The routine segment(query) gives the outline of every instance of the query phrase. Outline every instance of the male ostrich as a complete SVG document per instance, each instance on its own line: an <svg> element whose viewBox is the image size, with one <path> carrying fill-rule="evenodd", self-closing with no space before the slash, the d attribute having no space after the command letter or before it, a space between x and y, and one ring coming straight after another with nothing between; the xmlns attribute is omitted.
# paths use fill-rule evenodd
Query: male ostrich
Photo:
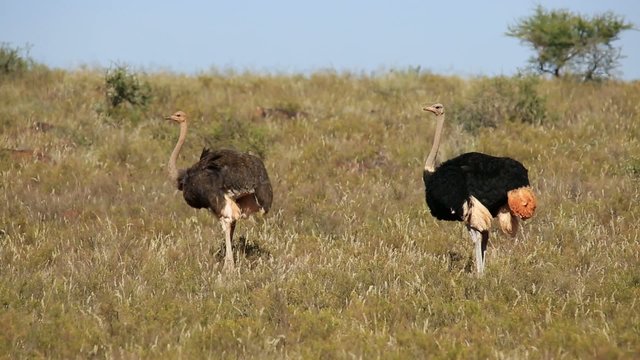
<svg viewBox="0 0 640 360"><path fill-rule="evenodd" d="M177 169L176 162L187 133L187 115L181 110L165 118L180 124L180 133L178 141L170 157L167 168L170 178L183 193L184 198L188 205L196 209L209 208L219 219L225 234L225 242L226 248L224 268L227 272L234 269L234 262L232 250L232 241L237 219L245 218L259 211L267 213L272 205L272 189L268 175L263 163L258 157L229 149L211 150L204 148L199 161L187 169Z"/></svg>
<svg viewBox="0 0 640 360"><path fill-rule="evenodd" d="M518 161L505 157L496 157L476 152L466 153L445 162L436 168L436 160L445 118L445 112L442 104L426 105L422 110L434 113L437 121L433 145L426 161L423 174L427 204L433 216L440 220L465 222L475 246L475 261L478 274L484 273L485 255L492 218L497 216L503 232L515 237L519 219L528 219L533 215L536 207L536 199L530 187L527 169Z"/></svg>

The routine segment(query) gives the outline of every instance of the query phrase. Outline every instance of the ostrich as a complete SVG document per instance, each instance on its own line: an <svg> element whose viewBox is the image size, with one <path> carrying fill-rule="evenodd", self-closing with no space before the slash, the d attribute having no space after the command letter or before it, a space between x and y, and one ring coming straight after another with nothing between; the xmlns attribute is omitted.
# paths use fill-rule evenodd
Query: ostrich
<svg viewBox="0 0 640 360"><path fill-rule="evenodd" d="M196 209L207 208L217 216L221 223L225 236L225 244L226 248L224 270L229 271L234 269L234 262L232 250L232 240L237 220L247 217L257 212L268 213L272 203L272 189L268 175L263 163L258 157L248 154L229 149L211 150L204 148L200 156L200 160L188 169L177 169L176 162L187 133L187 116L183 111L178 111L165 119L174 121L180 125L180 136L171 154L167 167L169 177L183 193L184 198L188 205Z"/></svg>
<svg viewBox="0 0 640 360"><path fill-rule="evenodd" d="M478 275L482 275L485 263L485 255L492 218L497 216L502 232L515 237L519 219L528 219L533 215L536 207L536 199L530 187L527 170L519 161L506 157L496 157L476 152L466 153L444 162L436 168L436 160L445 118L444 106L440 103L429 106L424 106L422 110L434 113L437 121L433 144L424 167L423 178L425 186L426 201L432 215L439 220L464 221L475 245L475 261Z"/></svg>

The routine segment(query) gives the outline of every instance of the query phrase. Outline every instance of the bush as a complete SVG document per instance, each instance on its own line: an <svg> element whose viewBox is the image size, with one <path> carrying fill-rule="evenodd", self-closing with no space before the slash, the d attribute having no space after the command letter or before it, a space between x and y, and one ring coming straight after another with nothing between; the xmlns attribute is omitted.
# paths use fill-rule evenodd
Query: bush
<svg viewBox="0 0 640 360"><path fill-rule="evenodd" d="M28 49L25 49L17 47L12 47L6 43L0 43L0 76L4 76L24 73L26 71L30 68L33 62L28 55Z"/></svg>
<svg viewBox="0 0 640 360"><path fill-rule="evenodd" d="M635 179L640 179L640 158L634 158L630 160L629 160L626 166L626 169L629 176Z"/></svg>
<svg viewBox="0 0 640 360"><path fill-rule="evenodd" d="M482 127L497 127L505 121L515 121L538 124L543 122L547 117L545 99L538 94L536 88L538 81L536 77L517 77L513 78L499 77L497 78L485 79L474 82L468 95L454 107L453 118L460 123L468 131L473 132Z"/></svg>
<svg viewBox="0 0 640 360"><path fill-rule="evenodd" d="M258 126L247 123L229 115L223 115L221 120L216 126L212 128L205 140L208 147L215 148L230 148L242 151L247 151L253 153L262 158L265 158L267 148L268 138L266 130L263 126Z"/></svg>
<svg viewBox="0 0 640 360"><path fill-rule="evenodd" d="M136 74L130 73L127 67L123 65L119 65L114 68L107 70L105 77L105 84L107 104L111 111L126 102L135 107L140 107L145 108L151 99L151 88L148 82L141 82Z"/></svg>

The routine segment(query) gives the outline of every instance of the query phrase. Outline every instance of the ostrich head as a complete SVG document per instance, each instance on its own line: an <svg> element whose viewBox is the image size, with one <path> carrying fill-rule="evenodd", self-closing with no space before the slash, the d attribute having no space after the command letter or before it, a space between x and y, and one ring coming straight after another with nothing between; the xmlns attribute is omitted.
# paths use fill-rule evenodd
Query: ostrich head
<svg viewBox="0 0 640 360"><path fill-rule="evenodd" d="M432 174L435 170L436 163L436 159L438 152L441 137L443 128L444 118L444 107L441 103L437 103L429 106L423 106L422 109L423 111L430 112L436 115L436 119L437 121L433 144L430 152L425 163L424 169L426 174Z"/></svg>
<svg viewBox="0 0 640 360"><path fill-rule="evenodd" d="M187 121L187 116L185 112L181 111L178 111L173 114L173 115L165 117L166 120L171 120L176 122L177 123L182 123Z"/></svg>
<svg viewBox="0 0 640 360"><path fill-rule="evenodd" d="M443 115L444 113L444 107L442 104L438 103L428 106L423 106L422 110L425 111L431 112L437 116L439 115Z"/></svg>
<svg viewBox="0 0 640 360"><path fill-rule="evenodd" d="M177 184L179 172L176 166L177 159L182 146L185 140L187 132L187 116L185 112L181 111L176 111L173 115L164 117L166 120L170 120L175 122L180 125L180 132L178 140L167 165L167 169L169 174L170 179ZM181 190L179 183L177 187Z"/></svg>

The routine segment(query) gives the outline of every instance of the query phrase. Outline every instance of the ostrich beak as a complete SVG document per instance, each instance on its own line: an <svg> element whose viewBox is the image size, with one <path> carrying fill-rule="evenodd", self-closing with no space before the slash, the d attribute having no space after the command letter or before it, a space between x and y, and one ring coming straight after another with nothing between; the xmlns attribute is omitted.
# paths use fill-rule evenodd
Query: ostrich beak
<svg viewBox="0 0 640 360"><path fill-rule="evenodd" d="M172 120L171 116L164 116L163 119L165 120L169 120L167 121Z"/></svg>
<svg viewBox="0 0 640 360"><path fill-rule="evenodd" d="M426 105L422 107L422 110L426 112L433 112L431 113L437 114L436 111L433 107L434 106L426 106Z"/></svg>

